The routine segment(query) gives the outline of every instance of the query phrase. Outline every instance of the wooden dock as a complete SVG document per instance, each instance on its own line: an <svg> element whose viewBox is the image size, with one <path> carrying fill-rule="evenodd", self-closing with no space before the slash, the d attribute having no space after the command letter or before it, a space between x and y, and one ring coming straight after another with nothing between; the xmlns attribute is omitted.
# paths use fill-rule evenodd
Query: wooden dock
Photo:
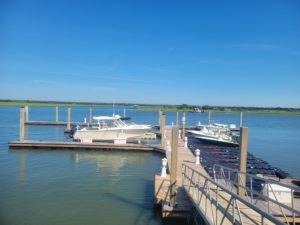
<svg viewBox="0 0 300 225"><path fill-rule="evenodd" d="M157 175L155 177L155 204L162 204L162 217L185 217L190 213L192 206L198 212L205 224L213 224L217 225L222 224L282 224L287 221L291 222L296 221L298 224L300 216L296 214L294 218L291 214L283 216L278 208L270 213L266 210L267 204L261 207L249 202L247 198L231 191L211 178L200 164L195 164L195 157L191 151L186 147L184 147L184 142L180 138L178 141L178 152L176 176L176 194L175 196L176 202L175 206L171 207L172 191L171 179L172 175L168 175L164 177ZM165 147L169 170L172 174L172 151L169 151L169 146ZM166 125L165 131L167 142L171 143L172 138L171 127Z"/></svg>
<svg viewBox="0 0 300 225"><path fill-rule="evenodd" d="M163 154L164 154L164 150L163 150L157 146L146 145L140 144L118 144L99 142L92 143L70 142L62 142L42 141L32 141L26 140L22 142L18 141L13 141L8 144L10 149L14 149L18 150L25 149L34 149L55 150L59 149L60 150L109 150L126 151L130 150L132 151L153 152L157 152Z"/></svg>
<svg viewBox="0 0 300 225"><path fill-rule="evenodd" d="M55 122L57 121L24 121L25 125L32 125L49 126L67 126L68 122L60 121ZM96 123L88 124L90 123L78 122L70 122L70 125L73 126L95 126L97 125Z"/></svg>
<svg viewBox="0 0 300 225"><path fill-rule="evenodd" d="M184 147L184 143L182 139L178 139L178 153L176 185L177 189L176 198L176 203L177 203L175 207L169 207L168 203L170 199L170 192L169 188L170 184L170 175L163 179L160 175L155 177L155 204L163 204L162 209L162 217L186 217L190 213L192 205L193 205L187 195L184 191L182 183L182 164L185 163L205 174L207 174L203 167L195 164L195 157L191 151L186 147ZM172 126L166 126L166 139L171 141L172 137ZM168 161L168 166L170 170L171 167L171 151L166 150L166 157Z"/></svg>

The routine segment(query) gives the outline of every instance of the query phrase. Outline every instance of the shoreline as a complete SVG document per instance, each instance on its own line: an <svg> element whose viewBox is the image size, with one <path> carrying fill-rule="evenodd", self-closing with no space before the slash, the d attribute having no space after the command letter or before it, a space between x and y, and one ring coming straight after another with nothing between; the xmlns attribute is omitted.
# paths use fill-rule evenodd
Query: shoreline
<svg viewBox="0 0 300 225"><path fill-rule="evenodd" d="M0 106L20 106L53 107L59 106L62 107L103 107L107 106L108 107L112 107L113 105L118 106L131 107L135 107L135 109L139 111L152 112L156 112L160 110L168 112L182 112L199 113L203 112L196 112L190 108L184 108L182 109L174 107L154 107L142 105L136 106L135 104L123 103L118 103L114 104L110 103L74 103L52 102L40 102L4 101L0 101ZM224 110L220 110L216 109L205 110L205 113L209 111L213 113L240 113L242 112L248 114L272 114L295 115L300 115L300 110L296 109L292 111L287 110L283 109L268 109L266 108L249 110L246 106L245 110L230 109L230 107L224 107Z"/></svg>
<svg viewBox="0 0 300 225"><path fill-rule="evenodd" d="M300 115L300 111L293 111L295 112L276 110L241 110L243 111L237 110L208 110L203 113L207 113L209 111L212 113L230 113L234 114L238 113L255 114L276 114L293 115ZM185 110L178 109L162 108L142 108L137 110L142 111L146 111L150 112L151 111L160 111L158 110L169 112L184 112L195 113L199 113L201 114L203 112L196 112L192 110L187 109Z"/></svg>

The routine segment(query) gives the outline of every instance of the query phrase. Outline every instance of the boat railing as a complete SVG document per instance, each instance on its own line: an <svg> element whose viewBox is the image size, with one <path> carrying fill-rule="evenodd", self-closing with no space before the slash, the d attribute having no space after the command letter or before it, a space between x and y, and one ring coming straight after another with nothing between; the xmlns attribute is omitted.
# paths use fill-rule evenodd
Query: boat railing
<svg viewBox="0 0 300 225"><path fill-rule="evenodd" d="M233 192L238 193L242 190L244 193L244 197L247 201L263 210L268 213L275 214L283 219L283 221L287 223L290 222L294 225L296 222L296 217L300 217L300 205L295 203L299 201L298 195L300 194L300 187L291 185L277 181L272 179L268 179L255 175L248 174L241 171L220 165L214 165L213 168L214 181L222 185L228 189Z"/></svg>

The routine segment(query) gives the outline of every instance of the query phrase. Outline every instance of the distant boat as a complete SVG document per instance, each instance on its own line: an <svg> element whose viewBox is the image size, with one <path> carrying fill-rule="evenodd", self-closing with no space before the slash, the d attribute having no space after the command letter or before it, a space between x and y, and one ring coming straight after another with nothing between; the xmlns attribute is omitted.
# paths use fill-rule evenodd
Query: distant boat
<svg viewBox="0 0 300 225"><path fill-rule="evenodd" d="M223 126L208 125L206 126L202 125L204 126L201 126L201 130L193 130L189 131L193 136L201 141L206 143L219 145L228 146L239 146L236 136L232 135L232 134L229 129L229 127Z"/></svg>
<svg viewBox="0 0 300 225"><path fill-rule="evenodd" d="M205 111L201 108L197 107L195 109L194 107L194 112L199 112L203 113Z"/></svg>
<svg viewBox="0 0 300 225"><path fill-rule="evenodd" d="M73 138L82 142L89 143L96 141L114 141L118 140L126 143L128 139L129 140L138 140L142 136L153 128L149 125L126 124L125 122L121 120L121 116L117 115L113 115L112 117L107 116L103 116L93 117L94 120L97 120L97 126L86 127L79 129L74 132Z"/></svg>

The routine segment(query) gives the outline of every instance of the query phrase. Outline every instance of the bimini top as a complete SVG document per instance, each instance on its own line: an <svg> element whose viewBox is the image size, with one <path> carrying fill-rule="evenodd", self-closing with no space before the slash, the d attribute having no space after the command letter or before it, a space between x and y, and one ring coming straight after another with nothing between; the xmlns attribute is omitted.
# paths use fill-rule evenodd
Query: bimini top
<svg viewBox="0 0 300 225"><path fill-rule="evenodd" d="M121 116L119 115L112 115L114 116L109 117L111 116L94 116L93 119L96 120L100 121L101 120L117 120L121 118Z"/></svg>

